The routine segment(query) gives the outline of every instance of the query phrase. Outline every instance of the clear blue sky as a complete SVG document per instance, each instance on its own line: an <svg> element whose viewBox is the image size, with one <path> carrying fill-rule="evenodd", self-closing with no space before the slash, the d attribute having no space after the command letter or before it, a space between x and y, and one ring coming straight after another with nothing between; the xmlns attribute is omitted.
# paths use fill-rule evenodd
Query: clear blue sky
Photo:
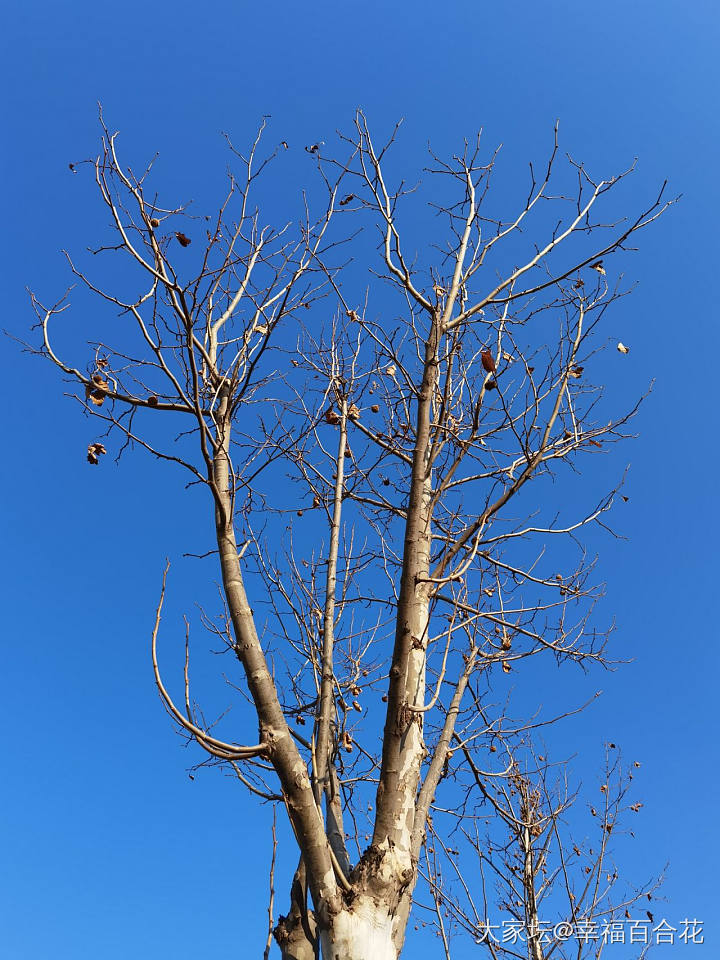
<svg viewBox="0 0 720 960"><path fill-rule="evenodd" d="M429 137L437 154L449 153L481 126L515 166L543 156L554 118L561 120L561 145L603 176L640 157L627 197L630 210L642 205L666 176L683 201L640 239L641 251L626 265L640 286L609 323L633 348L612 386L622 400L637 395L654 378L657 384L613 470L630 463L629 502L615 525L629 540L595 539L609 591L602 613L617 616L616 653L634 658L633 665L590 681L606 695L568 734L570 749L584 751L577 772L590 778L604 738L620 742L627 757L643 760L638 790L645 804L626 865L639 879L671 862L660 914L675 924L687 915L707 921L706 956L719 940L713 915L717 838L717 449L717 225L719 146L717 106L720 11L711 1L516 2L206 3L49 4L30 1L5 8L2 58L4 99L2 275L6 302L2 326L21 337L32 320L25 285L50 301L69 284L60 248L81 251L101 215L87 178L70 174L67 163L95 154L98 137L96 101L136 162L160 151L159 182L180 199L219 192L226 159L221 129L243 143L263 114L271 114L273 135L297 145L331 137L361 105L378 130L405 116L400 155L414 171L423 166L422 146ZM163 562L202 542L201 522L177 519L177 479L143 459L93 470L83 461L88 429L51 369L2 343L5 467L2 472L4 616L0 681L5 730L0 818L4 869L0 881L0 954L9 960L260 957L264 933L268 821L231 781L212 770L189 780L186 769L197 756L184 750L155 696L146 644ZM186 607L209 589L185 580ZM704 948L662 946L657 956L689 954ZM438 956L434 946L417 943L412 956ZM285 908L286 886L278 875L279 909Z"/></svg>

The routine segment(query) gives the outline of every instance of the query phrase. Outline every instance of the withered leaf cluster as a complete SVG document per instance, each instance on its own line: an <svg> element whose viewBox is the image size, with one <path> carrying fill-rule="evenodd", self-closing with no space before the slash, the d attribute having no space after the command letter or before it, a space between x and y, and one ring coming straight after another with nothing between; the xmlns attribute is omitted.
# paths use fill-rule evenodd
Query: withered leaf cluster
<svg viewBox="0 0 720 960"><path fill-rule="evenodd" d="M99 456L107 453L106 448L101 442L91 442L87 449L87 461L93 465L99 465Z"/></svg>
<svg viewBox="0 0 720 960"><path fill-rule="evenodd" d="M103 404L110 387L108 382L101 374L97 372L91 375L90 382L86 386L85 396L95 406L99 407Z"/></svg>

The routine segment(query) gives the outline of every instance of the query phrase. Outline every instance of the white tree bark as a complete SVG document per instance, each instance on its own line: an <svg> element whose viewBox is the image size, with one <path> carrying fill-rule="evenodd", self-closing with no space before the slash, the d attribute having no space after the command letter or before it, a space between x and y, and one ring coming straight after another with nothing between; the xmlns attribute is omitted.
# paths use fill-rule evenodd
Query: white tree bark
<svg viewBox="0 0 720 960"><path fill-rule="evenodd" d="M385 904L375 902L374 898L362 896L355 899L351 909L345 910L335 917L331 929L322 933L320 940L322 960L397 960L398 955L393 936L393 918Z"/></svg>

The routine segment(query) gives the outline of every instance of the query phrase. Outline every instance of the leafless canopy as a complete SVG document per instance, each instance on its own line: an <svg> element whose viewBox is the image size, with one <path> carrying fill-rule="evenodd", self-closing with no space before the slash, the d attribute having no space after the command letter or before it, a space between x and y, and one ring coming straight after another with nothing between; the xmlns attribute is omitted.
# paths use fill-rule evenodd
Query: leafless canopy
<svg viewBox="0 0 720 960"><path fill-rule="evenodd" d="M508 217L497 215L491 180L498 156L485 156L478 137L447 163L432 155L422 183L409 189L396 175L392 136L378 147L360 113L349 135L298 151L315 168L317 184L298 221L271 226L256 204L258 180L289 145L264 153L264 124L247 153L234 150L226 195L213 219L162 204L150 186L151 169L137 177L118 157L116 136L105 129L94 175L113 238L92 252L120 260L121 292L67 256L73 275L117 314L112 341L88 328L89 348L73 365L58 345L66 299L48 309L33 297L42 339L36 350L53 361L76 387L77 400L105 429L89 437L88 462L135 447L177 465L207 489L208 554L221 570L221 615L202 617L239 663L230 680L252 725L234 727L232 714L210 726L190 693L189 626L185 632L184 694L160 674L158 644L167 568L152 636L152 662L161 699L177 726L259 800L284 804L297 841L299 860L287 915L278 920L275 937L285 957L397 958L414 900L418 921L436 927L438 948L449 957L453 935L464 930L493 956L594 956L597 945L549 940L542 923L613 922L648 889L617 890L608 845L624 808L628 781L611 746L594 808L600 838L589 846L568 838L564 818L574 798L562 764L552 764L535 744L542 727L581 706L569 701L551 717L533 712L542 699L532 664L607 665L606 637L592 613L601 591L582 541L585 527L606 525L618 488L582 499L588 468L623 435L634 410L615 411L596 384L622 356L606 353L605 311L627 292L617 268L638 233L669 206L662 194L631 219L613 219L615 190L633 169L599 181L580 163L559 156L557 130L541 173L532 168L526 197ZM522 924L524 939L498 943L490 918L502 910ZM520 720L506 694L515 678L525 683ZM176 664L172 632L166 641L168 669Z"/></svg>

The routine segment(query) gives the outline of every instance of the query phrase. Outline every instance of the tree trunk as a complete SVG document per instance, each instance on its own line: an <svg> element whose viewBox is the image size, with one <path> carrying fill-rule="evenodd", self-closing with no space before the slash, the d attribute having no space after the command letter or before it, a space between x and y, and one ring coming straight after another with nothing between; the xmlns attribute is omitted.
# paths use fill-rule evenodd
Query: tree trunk
<svg viewBox="0 0 720 960"><path fill-rule="evenodd" d="M351 909L344 910L334 918L332 927L319 933L319 944L308 936L308 931L297 917L284 917L275 932L282 960L317 960L318 956L323 960L397 960L399 954L394 927L394 919L383 905L378 906L372 899L354 901ZM314 925L311 911L308 919ZM316 951L316 943L319 947L319 955Z"/></svg>
<svg viewBox="0 0 720 960"><path fill-rule="evenodd" d="M350 908L342 911L333 918L332 927L320 934L321 960L397 960L398 954L394 937L394 919L384 904L375 902L375 898L367 897L356 897Z"/></svg>

